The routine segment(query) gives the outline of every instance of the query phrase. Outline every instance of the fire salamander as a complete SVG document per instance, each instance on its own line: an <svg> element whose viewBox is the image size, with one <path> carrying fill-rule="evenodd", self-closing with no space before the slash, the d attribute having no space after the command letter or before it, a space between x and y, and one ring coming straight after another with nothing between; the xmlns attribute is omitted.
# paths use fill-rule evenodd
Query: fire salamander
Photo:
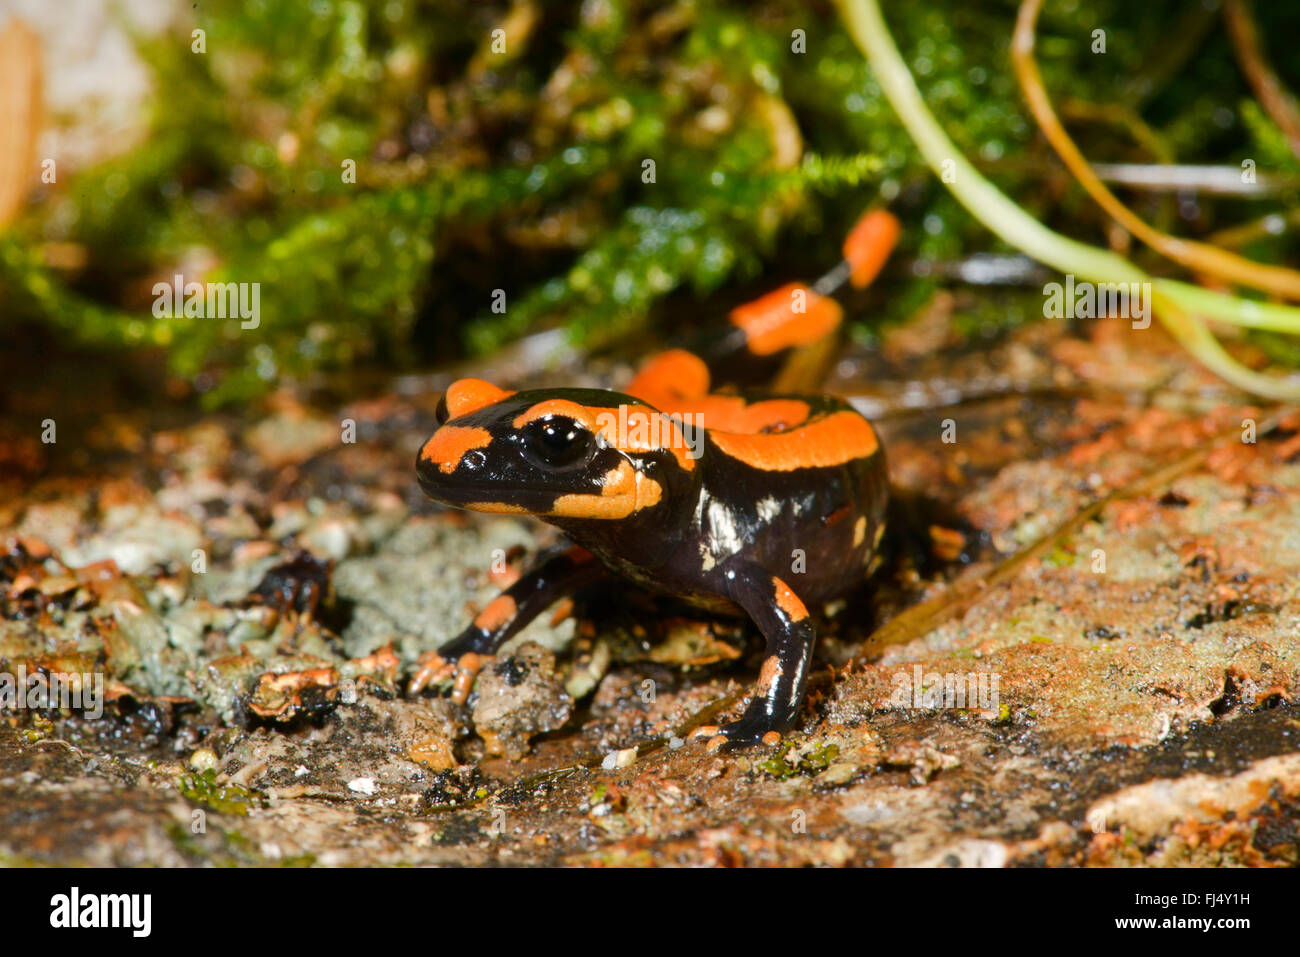
<svg viewBox="0 0 1300 957"><path fill-rule="evenodd" d="M440 403L437 429L418 454L417 473L424 492L439 503L482 512L530 514L560 528L574 544L531 571L489 603L458 638L423 660L417 690L438 670L456 674L458 691L467 695L474 671L506 641L554 601L611 575L705 608L747 615L761 629L768 651L744 715L718 729L720 747L773 743L799 718L816 635L810 611L862 584L884 531L888 490L884 452L871 424L842 399L826 396L711 392L712 368L696 353L674 348L651 359L622 392L578 388L511 392L474 378L453 382ZM699 351L715 361L771 369L802 348L826 339L840 324L843 309L831 295L846 284L861 288L873 280L898 238L898 221L884 210L864 215L844 243L844 261L811 286L793 282L731 312L729 326Z"/></svg>

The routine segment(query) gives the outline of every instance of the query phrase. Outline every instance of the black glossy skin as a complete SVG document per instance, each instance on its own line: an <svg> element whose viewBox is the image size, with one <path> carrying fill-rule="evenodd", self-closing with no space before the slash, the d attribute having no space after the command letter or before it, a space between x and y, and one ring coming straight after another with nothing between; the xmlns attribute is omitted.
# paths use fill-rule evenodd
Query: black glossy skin
<svg viewBox="0 0 1300 957"><path fill-rule="evenodd" d="M793 725L801 708L815 637L811 621L799 603L815 609L828 600L848 594L863 583L883 529L888 491L883 448L835 466L783 471L757 467L730 456L706 434L701 455L689 471L667 449L637 454L601 442L571 418L551 417L546 427L578 438L561 450L562 465L547 464L547 448L513 424L517 417L543 399L562 398L590 408L644 403L620 393L589 390L557 390L517 394L445 424L487 430L491 443L466 453L449 473L423 457L416 463L421 486L430 497L448 505L488 511L525 510L562 529L579 548L555 556L507 590L519 611L490 629L474 623L440 653L450 660L469 652L490 654L553 601L608 574L713 609L744 613L756 623L767 640L769 665L742 718L719 729L733 746L746 746ZM659 502L619 518L547 515L564 494L599 495L603 479L623 461L661 487ZM800 397L818 412L851 410L846 403L830 397ZM781 582L798 598L782 603Z"/></svg>

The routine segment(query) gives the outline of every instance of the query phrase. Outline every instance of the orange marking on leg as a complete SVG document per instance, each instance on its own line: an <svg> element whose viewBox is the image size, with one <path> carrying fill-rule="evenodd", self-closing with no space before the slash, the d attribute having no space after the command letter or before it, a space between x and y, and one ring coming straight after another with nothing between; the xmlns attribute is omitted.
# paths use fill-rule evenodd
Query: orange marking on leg
<svg viewBox="0 0 1300 957"><path fill-rule="evenodd" d="M864 288L875 279L895 246L901 233L901 226L897 218L887 211L882 209L869 212L861 218L848 235L843 246L843 256L850 265L850 282L856 288Z"/></svg>
<svg viewBox="0 0 1300 957"><path fill-rule="evenodd" d="M413 696L418 694L430 684L452 676L455 670L455 663L447 661L436 651L429 651L421 655L417 661L417 669L408 688L408 695Z"/></svg>
<svg viewBox="0 0 1300 957"><path fill-rule="evenodd" d="M755 687L755 694L760 697L765 697L781 675L783 670L778 655L771 655L763 663L758 680Z"/></svg>
<svg viewBox="0 0 1300 957"><path fill-rule="evenodd" d="M775 599L778 606L791 620L797 622L808 618L809 614L805 605L791 589L780 578L772 578L775 591Z"/></svg>
<svg viewBox="0 0 1300 957"><path fill-rule="evenodd" d="M488 603L474 619L472 624L488 632L494 632L514 618L518 609L517 602L509 594L501 594Z"/></svg>
<svg viewBox="0 0 1300 957"><path fill-rule="evenodd" d="M489 663L494 660L494 656L470 652L461 656L457 663L454 685L451 697L458 704L465 704L470 694L478 673Z"/></svg>
<svg viewBox="0 0 1300 957"><path fill-rule="evenodd" d="M464 455L469 451L486 447L492 440L491 434L484 428L449 425L444 425L436 431L420 451L422 459L438 466L440 471L449 474L455 471Z"/></svg>
<svg viewBox="0 0 1300 957"><path fill-rule="evenodd" d="M710 430L710 435L715 445L726 454L754 467L770 471L788 471L804 468L834 467L875 453L880 445L871 424L856 412L845 410L819 417L801 427L776 433L756 435Z"/></svg>
<svg viewBox="0 0 1300 957"><path fill-rule="evenodd" d="M483 380L474 378L465 378L453 382L447 389L443 397L450 418L457 418L479 410L514 394Z"/></svg>
<svg viewBox="0 0 1300 957"><path fill-rule="evenodd" d="M701 358L685 350L673 349L661 353L653 357L643 366L624 391L628 394L641 399L660 409L667 405L674 405L707 396L710 386L710 376L707 366Z"/></svg>
<svg viewBox="0 0 1300 957"><path fill-rule="evenodd" d="M749 351L760 356L772 355L784 349L808 345L827 336L837 328L842 318L842 309L834 300L819 295L803 283L790 283L749 303L736 307L730 314L731 323L744 331ZM797 302L802 304L802 311L795 312Z"/></svg>
<svg viewBox="0 0 1300 957"><path fill-rule="evenodd" d="M550 621L551 627L556 627L570 617L573 613L575 606L574 601L570 598L563 598L557 605Z"/></svg>

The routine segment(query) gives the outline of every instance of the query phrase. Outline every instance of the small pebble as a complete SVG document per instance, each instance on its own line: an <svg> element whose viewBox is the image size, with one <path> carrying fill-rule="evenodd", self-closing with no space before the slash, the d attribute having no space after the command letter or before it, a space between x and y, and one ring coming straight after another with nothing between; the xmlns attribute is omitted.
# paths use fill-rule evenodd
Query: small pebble
<svg viewBox="0 0 1300 957"><path fill-rule="evenodd" d="M206 748L198 748L191 755L189 761L191 768L200 773L208 770L215 769L218 765L218 758L213 750Z"/></svg>
<svg viewBox="0 0 1300 957"><path fill-rule="evenodd" d="M638 750L634 747L610 752L605 757L602 762L602 769L611 770L629 767L635 762Z"/></svg>
<svg viewBox="0 0 1300 957"><path fill-rule="evenodd" d="M668 748L671 750L678 750L683 746L685 742L682 738L675 736L671 736L668 743Z"/></svg>
<svg viewBox="0 0 1300 957"><path fill-rule="evenodd" d="M339 683L339 698L341 704L348 705L356 705L358 698L356 684L352 679L346 679Z"/></svg>
<svg viewBox="0 0 1300 957"><path fill-rule="evenodd" d="M348 782L348 787L351 791L369 796L375 794L377 790L375 780L372 778L361 777Z"/></svg>

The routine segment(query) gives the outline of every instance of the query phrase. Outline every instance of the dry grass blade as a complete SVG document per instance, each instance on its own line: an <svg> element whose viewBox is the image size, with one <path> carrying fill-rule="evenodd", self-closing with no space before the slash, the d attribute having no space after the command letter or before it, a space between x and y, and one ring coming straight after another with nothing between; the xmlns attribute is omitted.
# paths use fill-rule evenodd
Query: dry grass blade
<svg viewBox="0 0 1300 957"><path fill-rule="evenodd" d="M28 188L34 177L36 143L41 124L42 84L40 39L16 17L0 33L0 230L12 222L19 213Z"/></svg>
<svg viewBox="0 0 1300 957"><path fill-rule="evenodd" d="M1243 71L1262 106L1285 135L1293 153L1300 158L1300 108L1295 99L1286 89L1264 56L1249 0L1227 0L1224 7L1224 15L1234 52Z"/></svg>
<svg viewBox="0 0 1300 957"><path fill-rule="evenodd" d="M1149 225L1120 202L1101 180L1065 130L1050 102L1034 57L1036 23L1043 0L1022 0L1011 45L1012 59L1023 94L1042 132L1062 161L1089 195L1128 232L1167 258L1188 268L1293 300L1300 300L1300 273L1288 268L1257 263L1228 251L1197 241L1172 237Z"/></svg>
<svg viewBox="0 0 1300 957"><path fill-rule="evenodd" d="M1067 237L1046 227L988 181L955 147L926 105L907 66L897 48L875 0L837 0L852 38L867 56L883 92L927 163L941 176L956 199L999 238L1045 265L1093 283L1150 283L1155 316L1200 361L1231 382L1268 399L1289 402L1300 401L1300 381L1293 378L1260 375L1229 357L1205 328L1205 318L1244 327L1300 334L1300 307L1246 299L1171 279L1153 278L1124 256ZM1032 48L1032 16L1027 34ZM1087 162L1078 157L1085 171L1091 174ZM1172 303L1177 310L1162 310L1163 305ZM1221 250L1211 250L1218 256L1227 255ZM1031 57L1027 67L1035 69Z"/></svg>

